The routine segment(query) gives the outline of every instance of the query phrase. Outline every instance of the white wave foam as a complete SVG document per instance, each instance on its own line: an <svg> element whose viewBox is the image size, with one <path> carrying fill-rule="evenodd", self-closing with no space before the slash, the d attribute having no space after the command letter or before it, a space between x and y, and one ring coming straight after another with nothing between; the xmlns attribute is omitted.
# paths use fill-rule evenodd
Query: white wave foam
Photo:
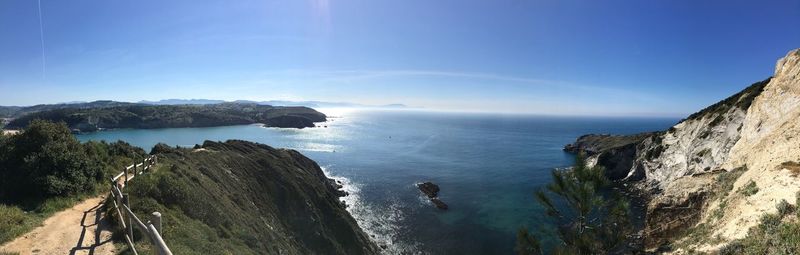
<svg viewBox="0 0 800 255"><path fill-rule="evenodd" d="M353 182L349 179L345 177L332 175L327 169L327 167L322 167L323 172L327 177L340 181L343 187L342 190L350 194L339 199L347 204L347 210L356 220L358 224L362 229L377 245L387 247L381 252L384 254L423 254L419 251L420 244L416 243L411 243L400 240L400 234L403 230L401 223L405 216L397 199L389 198L388 206L379 206L367 203L361 198L361 185Z"/></svg>

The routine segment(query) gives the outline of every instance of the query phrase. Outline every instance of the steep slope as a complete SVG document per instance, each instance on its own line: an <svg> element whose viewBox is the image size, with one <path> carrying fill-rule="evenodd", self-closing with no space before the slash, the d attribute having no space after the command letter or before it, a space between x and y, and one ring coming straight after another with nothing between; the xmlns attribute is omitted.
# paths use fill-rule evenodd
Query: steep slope
<svg viewBox="0 0 800 255"><path fill-rule="evenodd" d="M692 240L678 240L680 248L684 250L712 251L731 240L744 237L748 229L756 224L761 215L775 211L775 205L781 200L794 201L795 192L800 191L800 180L792 162L800 161L800 129L797 125L800 107L800 50L794 50L778 62L774 76L752 85L738 93L690 116L664 132L617 138L593 135L580 137L573 147L593 149L603 144L609 144L608 139L625 140L629 142L597 151L588 161L608 168L610 174L619 177L628 167L624 180L635 183L638 188L651 196L648 206L645 226L646 246L655 247L676 239L689 231L695 234ZM757 192L741 192L747 188ZM692 231L703 229L701 234ZM795 169L793 173L785 168Z"/></svg>
<svg viewBox="0 0 800 255"><path fill-rule="evenodd" d="M265 145L242 141L228 141L223 143L206 141L202 146L195 149L177 149L158 144L153 152L158 154L160 168L155 173L139 177L128 189L134 199L132 207L144 215L157 210L164 215L164 239L175 254L376 254L379 250L348 213L339 199L340 191L323 173L319 166L313 161L293 150L275 149Z"/></svg>
<svg viewBox="0 0 800 255"><path fill-rule="evenodd" d="M750 169L734 183L734 190L743 188L752 181L759 187L760 192L728 204L731 208L725 218L717 234L725 238L742 238L747 234L737 230L742 227L755 225L763 213L774 213L776 204L783 199L794 203L796 192L800 191L800 170L790 167L792 162L800 162L800 49L791 52L777 64L774 77L749 109L745 118L739 141L732 148L725 168L731 169L737 167L746 166Z"/></svg>

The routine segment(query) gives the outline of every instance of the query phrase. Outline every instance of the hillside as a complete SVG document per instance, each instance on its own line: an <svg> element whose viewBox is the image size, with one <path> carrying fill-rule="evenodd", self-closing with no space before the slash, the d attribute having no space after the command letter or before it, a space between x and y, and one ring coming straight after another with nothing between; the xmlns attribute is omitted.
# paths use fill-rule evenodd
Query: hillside
<svg viewBox="0 0 800 255"><path fill-rule="evenodd" d="M763 81L755 83L736 94L688 117L666 131L613 140L630 142L616 146L603 146L614 142L608 137L594 135L582 136L575 144L567 146L573 151L600 148L590 159L590 163L604 166L619 179L631 183L640 190L650 195L644 232L646 246L653 248L657 247L679 253L695 251L712 252L725 248L728 243L737 243L748 235L748 229L764 223L763 218L778 212L776 205L786 202L788 208L796 206L796 194L800 189L799 167L796 162L800 160L800 127L796 124L800 114L800 50L794 50L778 62L774 76ZM772 250L758 250L765 253Z"/></svg>
<svg viewBox="0 0 800 255"><path fill-rule="evenodd" d="M5 128L12 129L24 128L31 120L38 119L67 123L70 129L80 131L94 131L102 129L133 128L143 129L156 128L204 127L261 123L274 127L298 128L313 127L315 122L326 122L326 115L307 107L276 107L265 105L231 103L207 105L148 105L121 103L116 103L99 104L95 102L80 105L33 112L25 114L14 119L7 124Z"/></svg>
<svg viewBox="0 0 800 255"><path fill-rule="evenodd" d="M43 104L31 106L0 106L0 118L10 118L19 117L28 114L38 112L62 109L80 109L99 108L121 106L125 106L136 105L133 103L120 102L105 100L81 103L71 103L49 104Z"/></svg>
<svg viewBox="0 0 800 255"><path fill-rule="evenodd" d="M377 254L378 249L356 223L339 200L339 193L315 162L293 150L275 149L265 145L242 141L214 142L206 141L202 146L194 149L176 149L158 144L152 151L159 155L160 168L152 174L143 176L131 185L128 190L135 199L132 206L144 214L157 210L165 216L164 235L174 254Z"/></svg>

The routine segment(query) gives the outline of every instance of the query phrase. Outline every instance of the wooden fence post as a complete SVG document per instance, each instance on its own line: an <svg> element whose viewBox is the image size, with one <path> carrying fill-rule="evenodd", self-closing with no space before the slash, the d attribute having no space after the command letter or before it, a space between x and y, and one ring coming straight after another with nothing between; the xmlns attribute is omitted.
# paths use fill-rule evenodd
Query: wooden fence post
<svg viewBox="0 0 800 255"><path fill-rule="evenodd" d="M152 223L155 227L159 235L163 238L162 223L162 217L161 213L157 212L153 212L152 214L151 221Z"/></svg>
<svg viewBox="0 0 800 255"><path fill-rule="evenodd" d="M131 240L132 243L134 239L133 228L133 215L127 215L127 219L128 234ZM131 209L130 206L129 194L124 194L123 197L123 202L125 206L129 209ZM128 210L123 210L126 211Z"/></svg>
<svg viewBox="0 0 800 255"><path fill-rule="evenodd" d="M126 188L128 185L128 171L127 167L125 167L123 173L124 171L124 178L125 176L124 182Z"/></svg>

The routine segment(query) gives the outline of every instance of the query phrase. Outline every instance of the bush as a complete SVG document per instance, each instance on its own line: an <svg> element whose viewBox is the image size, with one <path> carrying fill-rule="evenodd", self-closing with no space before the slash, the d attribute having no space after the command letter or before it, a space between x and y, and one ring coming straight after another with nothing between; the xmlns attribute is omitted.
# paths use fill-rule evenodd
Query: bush
<svg viewBox="0 0 800 255"><path fill-rule="evenodd" d="M0 175L4 181L0 195L3 200L18 200L28 198L43 198L74 195L94 190L96 182L103 178L101 163L90 161L80 143L70 132L64 123L57 124L44 121L34 120L26 130L19 135L10 137L6 144L11 146L5 149L4 166Z"/></svg>
<svg viewBox="0 0 800 255"><path fill-rule="evenodd" d="M788 222L783 222L783 217L791 211L792 206L784 200L777 204L778 214L767 214L763 215L758 226L751 228L745 238L733 241L720 249L719 253L724 255L733 254L800 254L800 222L796 221ZM797 198L800 199L800 193Z"/></svg>
<svg viewBox="0 0 800 255"><path fill-rule="evenodd" d="M743 254L745 248L743 244L739 242L735 242L728 244L719 249L719 254L722 255L734 255Z"/></svg>
<svg viewBox="0 0 800 255"><path fill-rule="evenodd" d="M755 194L759 191L759 189L757 185L754 181L750 180L742 189L741 187L740 192L745 196L751 196Z"/></svg>
<svg viewBox="0 0 800 255"><path fill-rule="evenodd" d="M733 188L735 182L742 174L748 170L747 165L738 167L730 171L723 172L717 176L716 180L719 191L717 197L720 198L727 196L728 194Z"/></svg>
<svg viewBox="0 0 800 255"><path fill-rule="evenodd" d="M796 193L796 201L795 205L796 209L795 211L797 215L797 216L800 220L800 210L797 210L797 208L800 208L800 191Z"/></svg>
<svg viewBox="0 0 800 255"><path fill-rule="evenodd" d="M108 188L108 177L119 172L123 166L131 163L130 157L134 154L144 155L144 150L129 145L123 142L108 143L104 142L89 142L82 144L70 133L65 124L34 120L25 131L18 135L10 136L0 136L0 244L30 230L52 214L70 207L87 196L95 194L98 187Z"/></svg>
<svg viewBox="0 0 800 255"><path fill-rule="evenodd" d="M776 206L777 211L778 209L778 214L782 217L786 215L787 215L793 211L794 211L794 207L790 204L784 199L782 199Z"/></svg>
<svg viewBox="0 0 800 255"><path fill-rule="evenodd" d="M760 222L761 222L759 227L768 232L773 232L777 230L781 223L782 217L778 215L772 214L766 214L761 217Z"/></svg>

